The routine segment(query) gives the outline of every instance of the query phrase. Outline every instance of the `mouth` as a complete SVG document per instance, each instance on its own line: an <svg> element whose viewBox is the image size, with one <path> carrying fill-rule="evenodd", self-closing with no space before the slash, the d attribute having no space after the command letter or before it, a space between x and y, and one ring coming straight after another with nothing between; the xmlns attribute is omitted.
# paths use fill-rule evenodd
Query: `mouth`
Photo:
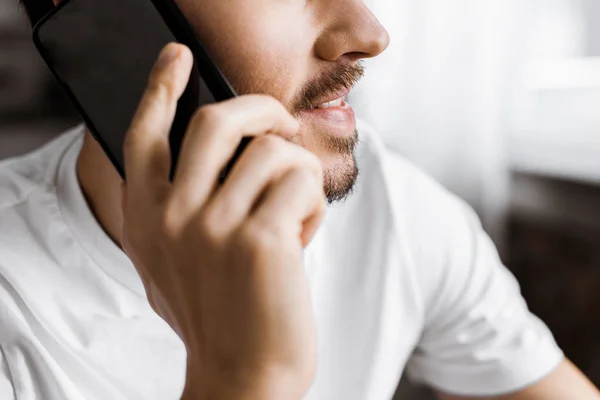
<svg viewBox="0 0 600 400"><path fill-rule="evenodd" d="M344 105L346 96L349 94L351 89L344 89L346 90L336 93L332 94L327 97L320 99L311 106L308 110L319 109L327 109L331 108L340 107Z"/></svg>
<svg viewBox="0 0 600 400"><path fill-rule="evenodd" d="M350 89L330 95L321 99L311 107L306 109L299 115L306 119L312 125L319 128L320 131L328 133L338 137L351 137L355 134L356 126L356 122L354 110L346 101L346 97L349 93Z"/></svg>
<svg viewBox="0 0 600 400"><path fill-rule="evenodd" d="M346 97L364 74L364 66L360 63L354 64L338 64L335 68L306 84L297 97L299 101L294 102L293 110L297 110L295 114L306 128L317 136L323 136L343 138L344 140L354 138L356 134L356 120L354 110L346 101ZM314 139L319 141L318 137Z"/></svg>

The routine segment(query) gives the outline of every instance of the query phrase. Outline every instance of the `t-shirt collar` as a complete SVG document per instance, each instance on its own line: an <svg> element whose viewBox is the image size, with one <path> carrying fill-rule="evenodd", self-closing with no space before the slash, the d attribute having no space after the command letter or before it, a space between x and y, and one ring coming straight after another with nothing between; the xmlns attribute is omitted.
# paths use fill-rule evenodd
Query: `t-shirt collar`
<svg viewBox="0 0 600 400"><path fill-rule="evenodd" d="M116 245L102 228L92 213L84 196L77 177L76 168L77 159L82 147L85 130L84 125L76 128L77 136L67 149L59 167L57 183L57 194L61 211L71 231L83 249L93 261L111 277L129 289L140 295L145 296L145 291L141 279L131 261L120 247Z"/></svg>

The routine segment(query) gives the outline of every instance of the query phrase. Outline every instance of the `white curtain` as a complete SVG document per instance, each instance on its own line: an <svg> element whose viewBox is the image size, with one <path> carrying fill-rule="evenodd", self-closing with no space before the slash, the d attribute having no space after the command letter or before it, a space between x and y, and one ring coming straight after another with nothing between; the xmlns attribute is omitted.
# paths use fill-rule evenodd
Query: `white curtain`
<svg viewBox="0 0 600 400"><path fill-rule="evenodd" d="M422 167L448 188L467 200L479 213L492 236L499 240L509 195L509 179L506 148L507 133L510 129L511 106L525 53L524 36L532 2L527 0L365 0L391 34L391 43L387 52L378 59L367 62L367 76L356 89L351 100L359 116L378 129L387 145Z"/></svg>

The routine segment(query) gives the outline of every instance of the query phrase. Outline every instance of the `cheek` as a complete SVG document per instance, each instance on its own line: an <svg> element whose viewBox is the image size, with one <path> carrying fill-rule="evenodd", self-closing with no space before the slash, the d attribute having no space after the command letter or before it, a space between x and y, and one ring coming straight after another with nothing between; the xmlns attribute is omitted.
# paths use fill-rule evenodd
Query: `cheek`
<svg viewBox="0 0 600 400"><path fill-rule="evenodd" d="M213 1L179 0L178 4L195 29L210 53L239 94L260 93L269 94L281 101L285 106L290 106L295 94L309 78L310 65L314 40L311 39L311 26L309 18L302 18L302 9L273 5L273 2L261 1L234 0L226 1L219 0Z"/></svg>
<svg viewBox="0 0 600 400"><path fill-rule="evenodd" d="M268 36L260 35L260 32L254 32L253 37L245 36L240 42L252 43L252 45L232 47L229 55L223 58L219 58L219 63L222 67L225 74L232 80L232 84L240 94L261 93L271 95L279 100L285 105L289 105L296 92L306 79L305 61L298 52L294 51L286 42L278 43Z"/></svg>

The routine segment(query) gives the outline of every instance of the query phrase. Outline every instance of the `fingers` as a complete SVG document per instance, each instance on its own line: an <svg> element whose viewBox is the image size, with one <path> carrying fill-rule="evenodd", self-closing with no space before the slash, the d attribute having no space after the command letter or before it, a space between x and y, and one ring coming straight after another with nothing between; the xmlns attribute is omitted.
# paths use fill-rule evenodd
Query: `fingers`
<svg viewBox="0 0 600 400"><path fill-rule="evenodd" d="M141 199L148 201L160 195L160 190L167 188L170 166L169 132L175 116L178 100L183 93L188 81L193 63L193 57L189 49L182 45L171 43L165 47L151 73L147 87L126 137L124 145L125 171L129 199L135 202Z"/></svg>
<svg viewBox="0 0 600 400"><path fill-rule="evenodd" d="M322 174L322 168L319 159L307 150L280 137L268 134L257 138L251 142L235 165L224 185L219 188L213 198L207 206L207 211L219 221L222 229L227 230L235 228L246 218L262 194L268 186L278 180L288 171L295 168L303 168L312 173L317 181L321 180Z"/></svg>
<svg viewBox="0 0 600 400"><path fill-rule="evenodd" d="M293 137L299 128L299 124L278 101L268 96L258 95L240 97L201 108L192 120L183 142L173 185L172 195L180 208L189 209L203 205L216 188L220 171L227 163L233 155L243 137L260 135L271 133L287 138Z"/></svg>
<svg viewBox="0 0 600 400"><path fill-rule="evenodd" d="M297 235L301 240L303 246L307 246L316 232L323 218L326 203L321 179L316 178L312 172L306 169L296 168L290 170L281 178L266 190L262 199L250 219L269 225L275 224L280 225L298 223Z"/></svg>

